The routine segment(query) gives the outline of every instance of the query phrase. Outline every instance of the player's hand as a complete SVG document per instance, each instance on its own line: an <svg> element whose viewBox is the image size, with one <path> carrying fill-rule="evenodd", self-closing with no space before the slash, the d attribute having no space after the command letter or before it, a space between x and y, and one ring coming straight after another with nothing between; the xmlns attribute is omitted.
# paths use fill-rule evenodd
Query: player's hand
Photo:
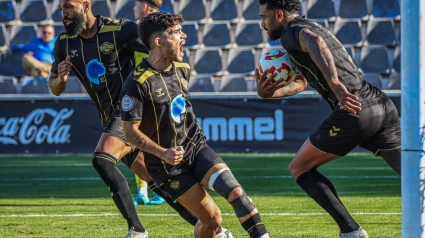
<svg viewBox="0 0 425 238"><path fill-rule="evenodd" d="M358 97L350 93L342 83L338 83L340 84L335 85L333 89L333 91L336 95L340 104L340 108L354 114L361 110L361 104L358 100Z"/></svg>
<svg viewBox="0 0 425 238"><path fill-rule="evenodd" d="M174 165L174 166L182 162L184 154L184 151L182 146L175 146L177 147L170 148L164 151L161 155L161 159L162 159L169 164Z"/></svg>
<svg viewBox="0 0 425 238"><path fill-rule="evenodd" d="M260 76L259 70L257 69L256 68L255 72L257 87L257 91L258 95L262 98L268 98L272 97L275 91L280 88L284 87L284 85L278 85L285 79L280 79L275 81L274 79L277 74L275 73L271 74L268 78L267 75L269 71L267 68Z"/></svg>
<svg viewBox="0 0 425 238"><path fill-rule="evenodd" d="M71 69L72 64L70 60L70 56L67 56L66 59L58 64L58 73L61 80L66 81L68 76L69 76Z"/></svg>

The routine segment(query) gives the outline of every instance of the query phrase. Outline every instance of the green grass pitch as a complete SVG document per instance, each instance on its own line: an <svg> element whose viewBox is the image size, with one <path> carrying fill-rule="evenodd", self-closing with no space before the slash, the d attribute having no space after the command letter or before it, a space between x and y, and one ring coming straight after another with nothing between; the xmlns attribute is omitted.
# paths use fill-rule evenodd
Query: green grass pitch
<svg viewBox="0 0 425 238"><path fill-rule="evenodd" d="M107 189L92 167L90 155L32 156L11 156L0 156L0 237L126 237L127 226L114 204ZM321 237L326 238L338 236L338 228L331 218L301 190L290 176L288 166L293 155L287 154L221 154L246 191L257 206L272 237L283 238L306 238ZM364 154L353 154L332 162L319 169L333 182L344 204L354 217L369 233L370 237L389 238L401 237L401 209L400 178L379 158ZM152 238L193 237L193 228L177 215L167 204L159 206L138 206L137 210L142 223L148 230ZM231 230L235 237L248 237L238 222L230 205L221 197L213 195L223 214L223 226ZM119 167L128 180L133 196L137 193L133 174L120 162Z"/></svg>

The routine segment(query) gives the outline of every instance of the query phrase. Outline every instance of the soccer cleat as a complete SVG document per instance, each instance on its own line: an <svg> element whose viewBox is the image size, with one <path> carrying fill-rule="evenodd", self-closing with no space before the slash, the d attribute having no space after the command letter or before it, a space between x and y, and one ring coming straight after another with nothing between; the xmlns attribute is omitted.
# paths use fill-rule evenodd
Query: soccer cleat
<svg viewBox="0 0 425 238"><path fill-rule="evenodd" d="M162 197L157 194L155 194L155 195L148 203L147 201L147 205L161 205L165 203L166 202Z"/></svg>
<svg viewBox="0 0 425 238"><path fill-rule="evenodd" d="M341 238L369 238L368 234L361 226L358 230L348 233L340 233L339 236Z"/></svg>
<svg viewBox="0 0 425 238"><path fill-rule="evenodd" d="M233 238L233 237L232 233L228 230L222 227L221 230L221 232L220 233L215 235L215 238Z"/></svg>
<svg viewBox="0 0 425 238"><path fill-rule="evenodd" d="M146 229L145 232L138 232L134 231L134 227L132 227L129 231L126 237L127 238L149 238L149 235Z"/></svg>
<svg viewBox="0 0 425 238"><path fill-rule="evenodd" d="M135 206L140 205L144 205L148 203L149 202L148 197L147 199L144 195L139 193L134 199L133 201Z"/></svg>

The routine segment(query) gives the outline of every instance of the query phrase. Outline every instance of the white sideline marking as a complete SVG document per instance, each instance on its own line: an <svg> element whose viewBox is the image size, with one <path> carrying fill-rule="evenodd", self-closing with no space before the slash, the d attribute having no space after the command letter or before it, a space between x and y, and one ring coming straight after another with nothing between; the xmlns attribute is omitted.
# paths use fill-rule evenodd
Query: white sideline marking
<svg viewBox="0 0 425 238"><path fill-rule="evenodd" d="M36 217L101 217L118 216L122 216L118 213L103 213L99 214L18 214L0 215L0 218L10 218L17 217L21 218ZM329 216L328 213L321 212L319 213L261 213L261 216ZM354 212L353 215L401 215L401 212ZM148 217L153 216L158 217L156 216L167 217L173 217L180 216L177 214L140 214L141 217L147 216ZM229 213L222 213L222 216L235 216L235 214Z"/></svg>
<svg viewBox="0 0 425 238"><path fill-rule="evenodd" d="M61 177L63 178L58 177L56 178L0 178L0 181L99 181L102 179L99 177ZM382 175L384 176L326 176L327 178L334 179L400 179L400 176L388 176ZM293 177L291 176L236 176L237 179L293 179ZM129 180L134 179L134 177L128 177L125 179Z"/></svg>

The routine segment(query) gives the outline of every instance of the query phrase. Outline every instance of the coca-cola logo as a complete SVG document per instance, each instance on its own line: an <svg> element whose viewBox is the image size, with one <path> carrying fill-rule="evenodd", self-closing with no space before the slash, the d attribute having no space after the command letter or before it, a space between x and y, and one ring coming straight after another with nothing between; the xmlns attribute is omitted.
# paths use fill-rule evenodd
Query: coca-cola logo
<svg viewBox="0 0 425 238"><path fill-rule="evenodd" d="M8 118L0 117L0 143L7 145L11 144L16 145L20 144L25 145L35 142L37 144L47 143L48 144L63 144L69 142L71 125L65 124L63 122L73 114L74 109L63 108L59 111L49 108L37 109L33 111L26 117L12 117ZM46 124L46 120L49 116L53 118L49 124Z"/></svg>

